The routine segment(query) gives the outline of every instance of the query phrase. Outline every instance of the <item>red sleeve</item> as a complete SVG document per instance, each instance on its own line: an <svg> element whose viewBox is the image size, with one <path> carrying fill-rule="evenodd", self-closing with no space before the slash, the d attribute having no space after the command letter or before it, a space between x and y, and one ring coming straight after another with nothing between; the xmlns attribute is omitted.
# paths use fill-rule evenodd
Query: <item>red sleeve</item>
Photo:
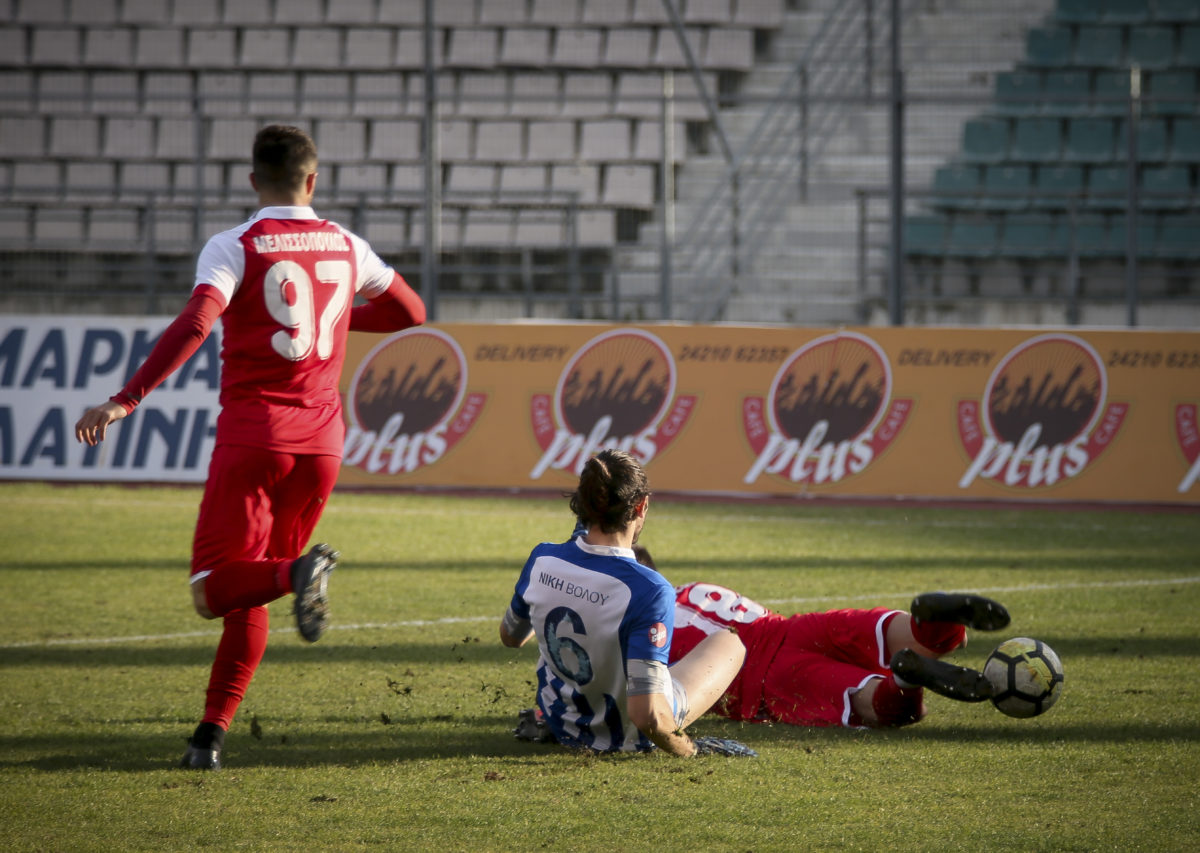
<svg viewBox="0 0 1200 853"><path fill-rule="evenodd" d="M130 412L155 388L191 357L207 337L213 325L224 309L224 298L216 288L202 284L194 289L188 302L180 313L164 331L146 359L122 390L111 398Z"/></svg>
<svg viewBox="0 0 1200 853"><path fill-rule="evenodd" d="M367 304L351 308L350 330L355 331L387 333L398 331L424 323L426 318L426 309L420 297L397 272L386 292L369 300Z"/></svg>

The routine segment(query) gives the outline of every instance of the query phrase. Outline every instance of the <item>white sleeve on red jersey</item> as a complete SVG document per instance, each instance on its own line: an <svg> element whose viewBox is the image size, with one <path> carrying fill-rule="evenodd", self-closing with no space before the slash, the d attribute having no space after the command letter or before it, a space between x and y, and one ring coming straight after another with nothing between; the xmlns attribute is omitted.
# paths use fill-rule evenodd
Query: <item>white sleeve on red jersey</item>
<svg viewBox="0 0 1200 853"><path fill-rule="evenodd" d="M339 227L352 244L358 271L358 280L355 284L357 292L368 298L379 296L390 286L395 274L394 270L375 253L364 239L339 225Z"/></svg>
<svg viewBox="0 0 1200 853"><path fill-rule="evenodd" d="M220 291L228 305L241 282L245 271L245 254L240 239L241 235L253 223L253 219L237 228L216 234L207 241L197 261L195 285L208 284Z"/></svg>

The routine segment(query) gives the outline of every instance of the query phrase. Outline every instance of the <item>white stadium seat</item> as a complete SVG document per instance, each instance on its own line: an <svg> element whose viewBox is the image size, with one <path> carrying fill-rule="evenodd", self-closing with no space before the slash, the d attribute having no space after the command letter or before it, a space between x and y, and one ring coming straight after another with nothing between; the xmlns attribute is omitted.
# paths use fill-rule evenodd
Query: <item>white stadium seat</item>
<svg viewBox="0 0 1200 853"><path fill-rule="evenodd" d="M631 130L629 121L623 119L612 118L596 120L586 120L581 123L580 148L579 153L581 160L593 162L629 160L631 152Z"/></svg>
<svg viewBox="0 0 1200 853"><path fill-rule="evenodd" d="M110 158L119 159L133 158L148 159L154 155L154 129L153 120L145 117L110 117L105 120L103 155Z"/></svg>
<svg viewBox="0 0 1200 853"><path fill-rule="evenodd" d="M85 66L128 66L133 63L134 53L134 31L127 28L88 28L85 32L83 59Z"/></svg>
<svg viewBox="0 0 1200 853"><path fill-rule="evenodd" d="M140 27L136 30L134 62L140 67L166 67L181 66L185 64L184 41L184 31L178 28Z"/></svg>
<svg viewBox="0 0 1200 853"><path fill-rule="evenodd" d="M321 0L275 0L275 22L282 25L317 24L322 23L322 8L324 4Z"/></svg>
<svg viewBox="0 0 1200 853"><path fill-rule="evenodd" d="M100 152L99 142L100 134L100 120L93 117L60 117L51 118L51 129L49 155L59 157L96 157Z"/></svg>
<svg viewBox="0 0 1200 853"><path fill-rule="evenodd" d="M605 169L603 203L612 206L637 207L647 208L653 206L656 188L655 171L654 167L646 165L608 165Z"/></svg>
<svg viewBox="0 0 1200 853"><path fill-rule="evenodd" d="M525 159L523 139L524 132L523 121L484 121L480 120L476 127L476 136L475 159L482 161L495 161L500 162L521 161Z"/></svg>

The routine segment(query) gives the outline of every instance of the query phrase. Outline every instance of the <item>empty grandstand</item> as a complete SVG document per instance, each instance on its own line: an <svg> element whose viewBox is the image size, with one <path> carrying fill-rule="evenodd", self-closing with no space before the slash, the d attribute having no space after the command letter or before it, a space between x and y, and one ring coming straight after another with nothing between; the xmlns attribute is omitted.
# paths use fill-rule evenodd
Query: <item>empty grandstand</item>
<svg viewBox="0 0 1200 853"><path fill-rule="evenodd" d="M209 233L242 220L253 208L245 154L255 127L272 120L300 124L314 133L322 155L318 210L360 232L422 290L435 286L438 319L589 318L819 323L885 320L893 257L887 198L897 173L905 193L903 276L909 319L986 319L984 304L1046 306L1087 322L1089 306L1127 302L1130 257L1141 301L1156 300L1176 311L1196 295L1188 270L1200 136L1196 89L1200 0L1015 1L1003 7L977 0L669 0L437 0L427 33L425 0L0 0L0 297L7 310L172 311L190 287L195 251ZM888 118L898 99L904 110L903 169L892 171ZM893 15L904 83L892 87Z"/></svg>

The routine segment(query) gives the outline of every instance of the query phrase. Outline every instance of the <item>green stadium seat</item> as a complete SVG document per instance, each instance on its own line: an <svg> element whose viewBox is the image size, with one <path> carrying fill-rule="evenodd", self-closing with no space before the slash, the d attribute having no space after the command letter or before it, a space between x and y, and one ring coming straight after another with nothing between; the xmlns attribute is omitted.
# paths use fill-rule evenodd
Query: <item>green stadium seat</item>
<svg viewBox="0 0 1200 853"><path fill-rule="evenodd" d="M1161 210L1185 209L1191 205L1193 189L1190 167L1185 165L1167 165L1143 169L1140 190L1140 203L1143 208Z"/></svg>
<svg viewBox="0 0 1200 853"><path fill-rule="evenodd" d="M1193 0L1156 0L1154 14L1155 20L1166 23L1180 23L1200 21L1200 5Z"/></svg>
<svg viewBox="0 0 1200 853"><path fill-rule="evenodd" d="M1060 160L1061 154L1061 123L1058 119L1025 117L1017 119L1010 156L1013 161L1048 162Z"/></svg>
<svg viewBox="0 0 1200 853"><path fill-rule="evenodd" d="M1137 159L1141 163L1159 163L1168 158L1167 134L1167 120L1159 117L1143 117L1138 120L1136 144ZM1123 161L1128 159L1128 134L1129 122L1120 120L1117 125L1114 159Z"/></svg>
<svg viewBox="0 0 1200 853"><path fill-rule="evenodd" d="M978 167L965 164L952 164L944 167L939 167L935 172L933 184L934 195L931 201L931 205L938 208L953 209L971 209L977 207L980 184L980 171Z"/></svg>
<svg viewBox="0 0 1200 853"><path fill-rule="evenodd" d="M1078 165L1051 164L1038 167L1034 186L1035 194L1031 200L1033 208L1055 210L1068 209L1082 196L1084 189L1084 168Z"/></svg>
<svg viewBox="0 0 1200 853"><path fill-rule="evenodd" d="M1104 70L1096 72L1093 88L1092 113L1097 116L1116 116L1123 117L1129 114L1130 107L1129 100L1131 88L1131 73L1127 70Z"/></svg>
<svg viewBox="0 0 1200 853"><path fill-rule="evenodd" d="M1152 254L1156 241L1157 218L1150 215L1138 215L1136 219L1136 251L1139 256L1148 256ZM1127 254L1127 217L1122 214L1111 216L1108 225L1107 241L1112 255L1123 257Z"/></svg>
<svg viewBox="0 0 1200 853"><path fill-rule="evenodd" d="M1003 256L1025 259L1064 258L1069 250L1069 232L1059 217L1042 214L1015 214L1006 218L1003 226L999 252Z"/></svg>
<svg viewBox="0 0 1200 853"><path fill-rule="evenodd" d="M1200 26L1183 26L1180 31L1178 48L1175 59L1175 68L1200 67Z"/></svg>
<svg viewBox="0 0 1200 853"><path fill-rule="evenodd" d="M1119 244L1112 239L1112 230L1104 216L1099 214L1088 214L1076 218L1073 224L1067 223L1069 245L1073 247L1078 256L1083 259L1090 259L1118 257L1124 254L1124 244L1123 237Z"/></svg>
<svg viewBox="0 0 1200 853"><path fill-rule="evenodd" d="M1067 162L1086 163L1103 163L1111 160L1113 156L1115 137L1115 123L1113 119L1088 117L1071 119L1068 124L1065 148L1063 154L1063 160Z"/></svg>
<svg viewBox="0 0 1200 853"><path fill-rule="evenodd" d="M1067 24L1093 24L1099 22L1102 9L1101 4L1093 0L1057 0L1055 8L1055 18L1057 22Z"/></svg>
<svg viewBox="0 0 1200 853"><path fill-rule="evenodd" d="M1138 26L1130 29L1129 37L1128 60L1131 65L1136 65L1144 69L1159 70L1170 67L1174 60L1174 48L1175 32L1173 27L1165 26Z"/></svg>
<svg viewBox="0 0 1200 853"><path fill-rule="evenodd" d="M1090 67L1120 67L1123 63L1123 35L1122 28L1109 26L1081 26L1078 31L1074 56L1075 65Z"/></svg>
<svg viewBox="0 0 1200 853"><path fill-rule="evenodd" d="M1120 165L1104 165L1092 167L1089 172L1087 184L1087 196L1084 203L1087 208L1096 210L1117 209L1125 209L1127 205L1129 176L1127 167Z"/></svg>
<svg viewBox="0 0 1200 853"><path fill-rule="evenodd" d="M1155 242L1152 251L1154 257L1164 260L1196 261L1200 259L1200 219L1190 215L1183 216L1163 216L1159 220Z"/></svg>
<svg viewBox="0 0 1200 853"><path fill-rule="evenodd" d="M1071 64L1072 48L1072 31L1066 27L1042 27L1029 30L1026 39L1026 59L1030 65L1042 67L1065 67Z"/></svg>
<svg viewBox="0 0 1200 853"><path fill-rule="evenodd" d="M941 257L944 253L947 231L947 221L942 216L918 215L905 218L904 227L904 250L906 255L917 257Z"/></svg>
<svg viewBox="0 0 1200 853"><path fill-rule="evenodd" d="M959 217L952 222L945 251L946 256L969 259L983 259L993 257L998 249L999 227L997 220L969 217Z"/></svg>
<svg viewBox="0 0 1200 853"><path fill-rule="evenodd" d="M1046 72L1043 85L1044 98L1043 111L1046 115L1054 116L1058 115L1065 116L1086 114L1091 108L1091 81L1089 72L1081 69L1057 69Z"/></svg>
<svg viewBox="0 0 1200 853"><path fill-rule="evenodd" d="M1151 5L1150 0L1102 0L1101 20L1107 23L1124 25L1142 23L1151 19Z"/></svg>
<svg viewBox="0 0 1200 853"><path fill-rule="evenodd" d="M1177 117L1172 122L1172 138L1170 150L1170 160L1189 163L1200 163L1200 119L1189 117Z"/></svg>
<svg viewBox="0 0 1200 853"><path fill-rule="evenodd" d="M983 195L980 203L982 207L995 210L1021 210L1028 206L1030 192L1032 188L1032 168L1027 165L990 165L985 168L983 180Z"/></svg>
<svg viewBox="0 0 1200 853"><path fill-rule="evenodd" d="M1149 101L1149 111L1161 115L1189 115L1195 111L1196 99L1196 71L1190 70L1172 70L1149 73L1145 96Z"/></svg>
<svg viewBox="0 0 1200 853"><path fill-rule="evenodd" d="M1005 160L1008 154L1009 122L1002 118L972 118L965 123L963 129L963 157L966 161L976 163L995 163Z"/></svg>
<svg viewBox="0 0 1200 853"><path fill-rule="evenodd" d="M1042 105L1042 74L1028 68L1019 70L999 72L995 79L995 104L997 111L1005 115L1026 115L1038 112Z"/></svg>

